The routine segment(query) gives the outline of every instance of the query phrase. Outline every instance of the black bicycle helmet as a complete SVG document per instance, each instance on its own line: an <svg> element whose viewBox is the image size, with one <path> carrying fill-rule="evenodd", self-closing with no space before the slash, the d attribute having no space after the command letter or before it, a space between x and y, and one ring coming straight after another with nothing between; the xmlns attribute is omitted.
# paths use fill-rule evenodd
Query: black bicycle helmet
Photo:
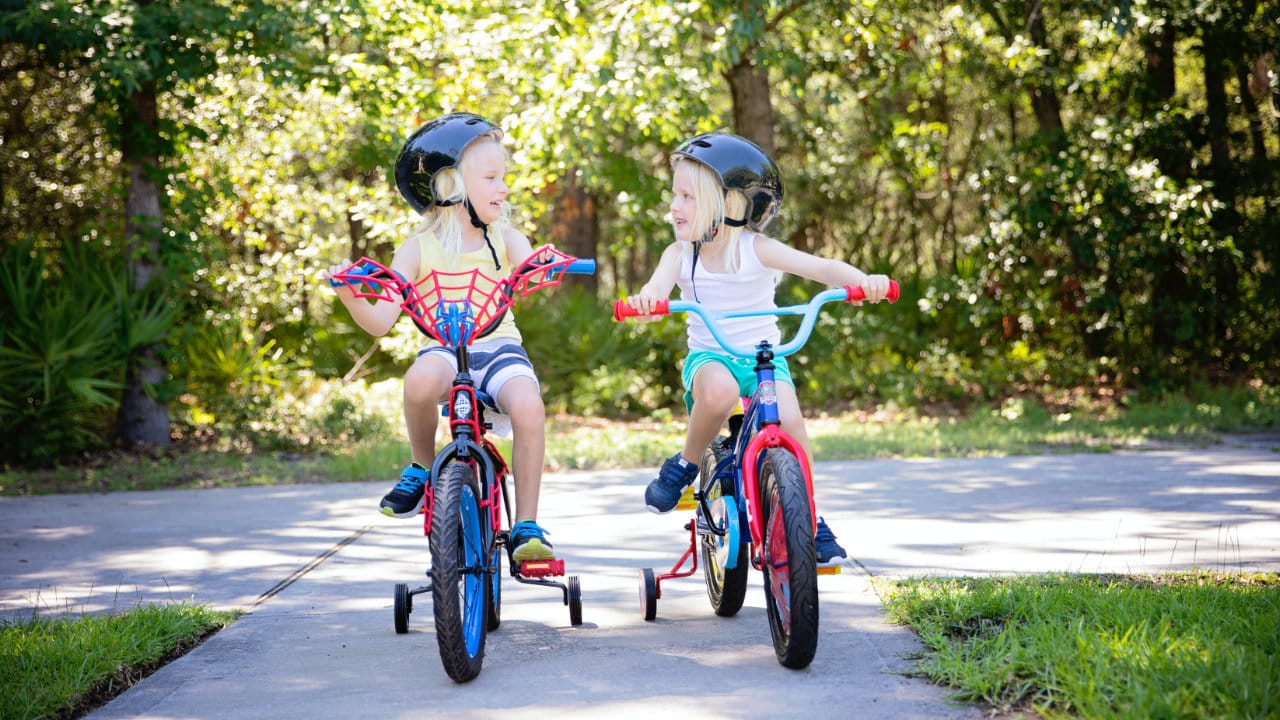
<svg viewBox="0 0 1280 720"><path fill-rule="evenodd" d="M679 146L673 153L673 157L684 156L699 162L713 170L726 190L742 191L749 201L747 217L739 219L725 218L726 225L746 225L753 230L762 231L778 212L783 198L783 186L780 172L773 160L755 143L737 135L721 131L696 136Z"/></svg>
<svg viewBox="0 0 1280 720"><path fill-rule="evenodd" d="M501 132L500 128L477 115L458 111L424 124L408 139L400 152L395 163L395 178L398 189L415 211L421 213L425 208L440 203L433 195L432 182L436 174L444 169L455 167L464 148L483 133L496 130Z"/></svg>

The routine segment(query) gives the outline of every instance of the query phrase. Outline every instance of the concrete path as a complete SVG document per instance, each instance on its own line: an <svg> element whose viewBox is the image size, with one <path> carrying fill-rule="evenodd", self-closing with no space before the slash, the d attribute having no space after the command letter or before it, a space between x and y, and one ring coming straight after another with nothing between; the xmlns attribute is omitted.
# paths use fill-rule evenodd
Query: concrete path
<svg viewBox="0 0 1280 720"><path fill-rule="evenodd" d="M392 590L395 582L421 584L428 559L420 522L384 519L372 511L386 483L371 483L0 499L0 617L78 613L187 599L249 614L91 715L96 718L556 717L636 717L981 718L983 710L949 703L946 690L901 674L919 643L909 630L886 623L868 576L1058 572L1156 572L1175 569L1280 570L1280 458L1271 442L1191 450L979 459L820 463L817 472L819 510L853 557L844 574L820 578L821 632L817 657L805 671L786 671L773 657L758 574L753 574L745 608L733 619L713 616L699 575L664 583L656 622L642 621L637 590L640 567L668 570L682 550L684 516L653 516L639 507L647 473L611 471L551 474L544 480L542 524L582 585L585 624L573 628L558 592L504 582L502 627L490 636L483 671L474 682L458 686L445 675L438 660L428 596L418 596L407 636L393 633Z"/></svg>

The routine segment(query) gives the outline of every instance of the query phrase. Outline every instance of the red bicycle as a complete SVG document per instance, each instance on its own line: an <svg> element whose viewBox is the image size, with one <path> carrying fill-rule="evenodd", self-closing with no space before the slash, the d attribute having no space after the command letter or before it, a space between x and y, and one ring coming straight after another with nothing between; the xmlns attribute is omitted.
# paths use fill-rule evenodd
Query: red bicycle
<svg viewBox="0 0 1280 720"><path fill-rule="evenodd" d="M443 412L449 419L451 441L435 458L424 506L424 531L430 540L430 583L412 590L405 582L395 585L394 618L396 633L406 633L415 595L432 592L434 621L441 660L448 675L457 682L466 682L480 674L488 632L499 628L501 603L501 549L508 546L512 518L507 489L508 465L485 432L493 428L484 415L497 411L493 398L475 388L469 369L469 346L495 330L510 307L521 297L558 285L566 274L590 274L595 272L595 260L577 259L544 245L531 258L551 256L549 262L524 261L505 279L496 280L477 270L459 273L433 271L415 283L367 257L333 276L331 285L346 284L360 297L375 301L399 303L421 332L455 351L458 371ZM567 576L564 584L549 578L565 575L564 560L513 562L508 558L511 576L518 582L560 588L573 626L582 623L581 589L577 576ZM503 530L501 507L505 510L507 530Z"/></svg>

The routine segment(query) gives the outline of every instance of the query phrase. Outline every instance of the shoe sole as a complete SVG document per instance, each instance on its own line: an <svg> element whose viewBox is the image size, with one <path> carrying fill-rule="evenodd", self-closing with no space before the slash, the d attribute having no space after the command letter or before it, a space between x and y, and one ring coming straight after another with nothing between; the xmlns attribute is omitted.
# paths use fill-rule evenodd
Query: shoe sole
<svg viewBox="0 0 1280 720"><path fill-rule="evenodd" d="M404 519L411 518L421 513L425 505L425 495L419 499L417 504L412 510L402 513L398 513L392 508L388 506L380 506L380 511L382 515L393 518Z"/></svg>
<svg viewBox="0 0 1280 720"><path fill-rule="evenodd" d="M555 556L552 550L537 539L532 539L527 541L513 552L512 557L514 562L519 563L531 561L543 561L554 560Z"/></svg>

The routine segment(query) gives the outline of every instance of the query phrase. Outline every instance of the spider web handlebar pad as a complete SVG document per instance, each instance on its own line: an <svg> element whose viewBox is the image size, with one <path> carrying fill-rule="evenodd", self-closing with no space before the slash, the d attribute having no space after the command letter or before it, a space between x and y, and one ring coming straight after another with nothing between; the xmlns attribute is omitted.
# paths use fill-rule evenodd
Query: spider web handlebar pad
<svg viewBox="0 0 1280 720"><path fill-rule="evenodd" d="M520 298L542 289L559 285L566 274L592 274L595 270L595 260L574 258L548 245L538 249L506 278L496 279L477 269L458 272L445 272L433 269L416 282L410 282L394 271L374 261L365 258L332 277L331 285L344 284L351 288L357 297L398 303L424 334L449 347L470 343L496 330L507 310ZM547 258L540 263L532 258Z"/></svg>

